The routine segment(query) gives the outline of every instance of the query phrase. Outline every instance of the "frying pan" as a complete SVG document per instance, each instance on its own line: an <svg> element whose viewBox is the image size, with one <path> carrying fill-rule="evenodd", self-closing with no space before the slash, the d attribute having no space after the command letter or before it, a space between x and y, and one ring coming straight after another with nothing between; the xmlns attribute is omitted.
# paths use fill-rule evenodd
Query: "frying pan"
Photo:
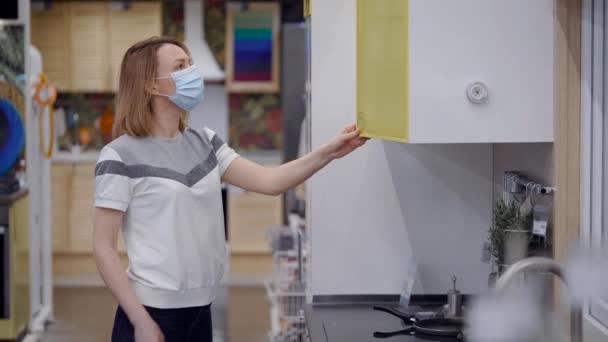
<svg viewBox="0 0 608 342"><path fill-rule="evenodd" d="M25 132L20 114L12 103L4 99L0 99L0 177L2 176L10 170L18 159L23 149L25 142Z"/></svg>
<svg viewBox="0 0 608 342"><path fill-rule="evenodd" d="M464 322L463 318L434 318L418 320L411 315L409 315L385 306L373 306L374 310L388 313L402 319L405 323L411 325L404 329L392 332L374 332L373 336L377 338L385 338L400 335L408 334L417 332L429 335L456 337L462 340L463 336Z"/></svg>

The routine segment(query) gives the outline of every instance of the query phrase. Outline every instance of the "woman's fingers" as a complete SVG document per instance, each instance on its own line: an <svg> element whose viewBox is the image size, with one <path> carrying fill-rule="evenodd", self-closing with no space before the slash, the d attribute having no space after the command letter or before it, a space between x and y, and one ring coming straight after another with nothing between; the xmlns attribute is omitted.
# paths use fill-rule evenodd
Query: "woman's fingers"
<svg viewBox="0 0 608 342"><path fill-rule="evenodd" d="M352 124L345 127L342 131L340 135L340 140L345 144L349 146L349 150L351 151L355 149L364 145L370 138L362 137L360 136L361 132L356 126L356 124Z"/></svg>
<svg viewBox="0 0 608 342"><path fill-rule="evenodd" d="M344 141L349 141L354 139L358 137L360 133L358 129L355 128L354 130L347 133L344 133L343 136Z"/></svg>
<svg viewBox="0 0 608 342"><path fill-rule="evenodd" d="M360 137L355 140L353 140L352 144L354 148L357 148L362 146L370 139L366 138Z"/></svg>
<svg viewBox="0 0 608 342"><path fill-rule="evenodd" d="M351 124L342 129L341 133L348 133L353 131L357 128L355 123Z"/></svg>

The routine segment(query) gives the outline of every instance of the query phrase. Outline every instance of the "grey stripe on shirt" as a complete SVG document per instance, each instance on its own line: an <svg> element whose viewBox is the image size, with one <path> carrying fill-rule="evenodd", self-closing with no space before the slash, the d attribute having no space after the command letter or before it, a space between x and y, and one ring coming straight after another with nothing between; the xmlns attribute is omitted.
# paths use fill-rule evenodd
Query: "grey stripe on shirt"
<svg viewBox="0 0 608 342"><path fill-rule="evenodd" d="M215 152L217 152L225 143L218 135L214 135L212 139L211 143Z"/></svg>
<svg viewBox="0 0 608 342"><path fill-rule="evenodd" d="M112 174L125 176L133 179L147 177L153 177L170 179L181 183L189 187L193 186L206 176L216 167L218 163L216 155L212 151L203 163L198 164L186 174L181 173L167 168L156 167L143 164L127 165L122 162L114 160L107 160L99 162L96 166L94 175L99 176L107 174Z"/></svg>

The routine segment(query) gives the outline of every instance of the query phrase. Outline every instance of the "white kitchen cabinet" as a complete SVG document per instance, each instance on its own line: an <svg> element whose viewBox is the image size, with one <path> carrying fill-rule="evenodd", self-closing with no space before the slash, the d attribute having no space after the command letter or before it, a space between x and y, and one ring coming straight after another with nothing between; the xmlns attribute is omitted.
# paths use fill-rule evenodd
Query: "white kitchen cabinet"
<svg viewBox="0 0 608 342"><path fill-rule="evenodd" d="M552 0L462 0L456 1L434 0L357 0L357 123L365 136L415 143L532 142L553 142L554 74L554 6ZM481 87L474 88L470 100L466 88L478 82Z"/></svg>

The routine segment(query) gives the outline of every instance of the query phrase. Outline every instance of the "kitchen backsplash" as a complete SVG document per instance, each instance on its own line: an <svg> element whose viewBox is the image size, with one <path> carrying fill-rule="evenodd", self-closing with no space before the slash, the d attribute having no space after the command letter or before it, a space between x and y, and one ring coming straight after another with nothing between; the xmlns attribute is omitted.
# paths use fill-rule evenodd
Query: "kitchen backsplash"
<svg viewBox="0 0 608 342"><path fill-rule="evenodd" d="M55 104L55 115L56 133L58 141L58 149L61 151L68 151L72 149L72 146L80 145L81 150L99 150L110 141L115 108L115 95L112 93L60 93Z"/></svg>

